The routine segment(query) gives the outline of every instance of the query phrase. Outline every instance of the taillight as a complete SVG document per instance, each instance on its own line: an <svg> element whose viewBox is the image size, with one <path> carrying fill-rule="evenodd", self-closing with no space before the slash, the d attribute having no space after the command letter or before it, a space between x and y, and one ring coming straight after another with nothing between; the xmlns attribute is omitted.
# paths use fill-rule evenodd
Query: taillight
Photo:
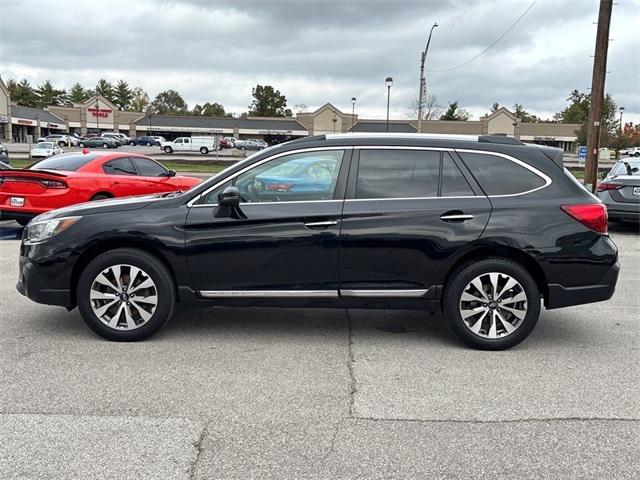
<svg viewBox="0 0 640 480"><path fill-rule="evenodd" d="M61 181L55 180L43 179L39 181L41 182L40 183L47 188L55 188L60 189L67 188L67 184Z"/></svg>
<svg viewBox="0 0 640 480"><path fill-rule="evenodd" d="M267 189L271 191L284 192L290 191L293 187L295 185L288 183L278 183L274 184L270 184L266 186Z"/></svg>
<svg viewBox="0 0 640 480"><path fill-rule="evenodd" d="M561 205L562 210L573 218L589 228L599 233L603 234L607 234L608 219L606 207L603 204L595 203L592 204Z"/></svg>
<svg viewBox="0 0 640 480"><path fill-rule="evenodd" d="M600 192L610 190L615 190L619 189L623 187L623 185L605 182L601 182L597 184L596 190Z"/></svg>

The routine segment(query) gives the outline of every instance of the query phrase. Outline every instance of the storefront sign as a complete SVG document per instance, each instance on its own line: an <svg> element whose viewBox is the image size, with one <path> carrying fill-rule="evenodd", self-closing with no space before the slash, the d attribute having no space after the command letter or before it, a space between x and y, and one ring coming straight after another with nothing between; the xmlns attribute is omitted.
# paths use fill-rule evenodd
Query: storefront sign
<svg viewBox="0 0 640 480"><path fill-rule="evenodd" d="M556 141L556 137L552 136L534 136L534 140L537 141Z"/></svg>
<svg viewBox="0 0 640 480"><path fill-rule="evenodd" d="M89 111L94 118L106 118L112 113L112 109L102 108L103 109L97 108L88 108L87 110Z"/></svg>
<svg viewBox="0 0 640 480"><path fill-rule="evenodd" d="M17 124L26 125L35 125L35 121L31 120L21 119L15 119L15 121Z"/></svg>

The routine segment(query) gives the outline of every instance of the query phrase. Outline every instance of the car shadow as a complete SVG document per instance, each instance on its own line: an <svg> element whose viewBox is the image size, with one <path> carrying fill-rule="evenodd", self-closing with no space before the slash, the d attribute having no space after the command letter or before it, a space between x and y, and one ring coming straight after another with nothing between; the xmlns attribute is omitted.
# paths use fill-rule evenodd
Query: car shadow
<svg viewBox="0 0 640 480"><path fill-rule="evenodd" d="M640 234L640 222L621 222L609 221L608 228L609 232L618 233L625 233Z"/></svg>
<svg viewBox="0 0 640 480"><path fill-rule="evenodd" d="M16 222L7 221L5 222L0 222L0 240L18 240L22 238L23 227Z"/></svg>

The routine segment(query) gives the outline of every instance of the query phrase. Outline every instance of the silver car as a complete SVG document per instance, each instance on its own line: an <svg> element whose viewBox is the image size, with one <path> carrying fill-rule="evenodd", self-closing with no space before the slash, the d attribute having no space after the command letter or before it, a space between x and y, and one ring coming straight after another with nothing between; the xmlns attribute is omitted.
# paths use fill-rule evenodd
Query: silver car
<svg viewBox="0 0 640 480"><path fill-rule="evenodd" d="M636 158L627 158L617 162L604 178L597 186L597 195L607 207L608 215L610 220L619 221L629 221L640 222L640 159Z"/></svg>

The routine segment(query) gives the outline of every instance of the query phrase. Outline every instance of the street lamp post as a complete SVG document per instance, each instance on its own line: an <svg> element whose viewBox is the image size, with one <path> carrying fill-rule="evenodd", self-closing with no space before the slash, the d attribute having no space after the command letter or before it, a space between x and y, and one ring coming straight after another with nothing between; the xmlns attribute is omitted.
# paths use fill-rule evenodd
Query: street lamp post
<svg viewBox="0 0 640 480"><path fill-rule="evenodd" d="M351 128L353 128L354 123L355 111L356 97L352 97L351 101L352 103L352 111L351 124Z"/></svg>
<svg viewBox="0 0 640 480"><path fill-rule="evenodd" d="M425 93L425 86L424 69L426 57L434 28L438 27L438 24L434 22L431 28L428 38L425 50L421 53L420 76L419 98L418 101L418 133L421 133L421 129L423 110L423 96Z"/></svg>
<svg viewBox="0 0 640 480"><path fill-rule="evenodd" d="M623 123L622 119L623 113L626 107L622 106L620 108L619 106L620 116L620 129L621 135L623 132Z"/></svg>
<svg viewBox="0 0 640 480"><path fill-rule="evenodd" d="M390 98L390 89L393 83L393 81L392 77L388 77L384 80L388 90L387 102L387 106L386 127L386 132L389 132L389 118Z"/></svg>

